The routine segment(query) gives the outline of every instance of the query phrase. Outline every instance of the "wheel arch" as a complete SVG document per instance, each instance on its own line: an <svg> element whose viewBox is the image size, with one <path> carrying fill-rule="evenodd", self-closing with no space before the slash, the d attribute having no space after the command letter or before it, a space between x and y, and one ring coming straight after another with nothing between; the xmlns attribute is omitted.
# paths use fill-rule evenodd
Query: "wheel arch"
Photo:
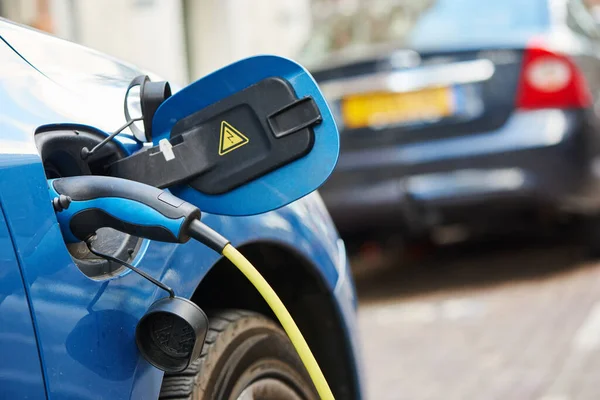
<svg viewBox="0 0 600 400"><path fill-rule="evenodd" d="M255 266L281 298L299 327L323 371L337 400L358 398L358 389L351 346L332 290L328 288L324 280L312 262L292 248L284 244L268 241L254 241L237 247ZM226 258L220 258L199 284L191 299L204 310L231 308L251 310L276 319L264 300L247 279Z"/></svg>

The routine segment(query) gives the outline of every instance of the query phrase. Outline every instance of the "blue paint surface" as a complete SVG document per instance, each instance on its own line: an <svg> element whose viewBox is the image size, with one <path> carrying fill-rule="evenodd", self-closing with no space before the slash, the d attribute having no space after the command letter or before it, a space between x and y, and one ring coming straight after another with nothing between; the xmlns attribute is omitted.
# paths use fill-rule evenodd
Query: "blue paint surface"
<svg viewBox="0 0 600 400"><path fill-rule="evenodd" d="M15 399L36 399L45 397L44 383L32 318L21 274L11 238L5 222L3 210L0 205L0 348L1 352L0 361L0 398Z"/></svg>

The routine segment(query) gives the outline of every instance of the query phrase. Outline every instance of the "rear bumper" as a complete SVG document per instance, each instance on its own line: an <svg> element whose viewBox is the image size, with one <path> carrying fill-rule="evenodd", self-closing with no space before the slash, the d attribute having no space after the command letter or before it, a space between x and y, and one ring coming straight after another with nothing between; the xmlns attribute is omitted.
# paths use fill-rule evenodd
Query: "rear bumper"
<svg viewBox="0 0 600 400"><path fill-rule="evenodd" d="M465 209L465 218L475 205L513 204L517 206L543 203L556 207L578 211L599 208L598 197L592 166L596 152L596 136L585 122L585 112L581 110L541 110L514 113L503 127L490 132L360 151L343 152L334 175L320 191L339 229L343 232L386 226L404 225L409 230L419 229L432 224L444 223L445 216L458 209Z"/></svg>

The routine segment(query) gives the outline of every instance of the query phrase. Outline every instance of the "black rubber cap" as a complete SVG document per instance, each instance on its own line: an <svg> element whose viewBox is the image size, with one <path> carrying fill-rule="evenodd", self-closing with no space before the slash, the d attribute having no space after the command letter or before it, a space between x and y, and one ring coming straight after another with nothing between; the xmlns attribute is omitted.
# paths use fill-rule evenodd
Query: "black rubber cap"
<svg viewBox="0 0 600 400"><path fill-rule="evenodd" d="M136 343L141 354L148 362L157 368L166 372L180 372L184 370L195 360L199 357L203 346L208 328L208 319L205 313L194 303L181 297L166 297L158 300L152 304L147 312L140 320L136 329Z"/></svg>

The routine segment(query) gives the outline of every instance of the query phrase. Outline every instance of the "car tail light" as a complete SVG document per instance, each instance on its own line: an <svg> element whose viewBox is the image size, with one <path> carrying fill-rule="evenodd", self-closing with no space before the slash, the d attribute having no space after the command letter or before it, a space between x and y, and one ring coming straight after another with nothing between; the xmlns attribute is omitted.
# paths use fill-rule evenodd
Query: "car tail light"
<svg viewBox="0 0 600 400"><path fill-rule="evenodd" d="M562 108L581 108L588 107L593 101L584 77L580 70L569 57L551 51L540 46L531 46L525 50L522 65L520 80L517 97L517 107L521 109Z"/></svg>

